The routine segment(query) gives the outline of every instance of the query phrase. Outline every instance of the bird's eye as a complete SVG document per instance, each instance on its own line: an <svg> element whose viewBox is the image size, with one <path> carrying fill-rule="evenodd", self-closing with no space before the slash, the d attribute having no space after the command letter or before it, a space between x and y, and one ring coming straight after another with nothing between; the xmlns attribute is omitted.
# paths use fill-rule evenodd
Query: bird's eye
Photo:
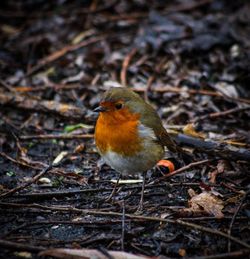
<svg viewBox="0 0 250 259"><path fill-rule="evenodd" d="M123 106L123 104L121 103L116 103L115 106L116 109L118 110L122 108Z"/></svg>

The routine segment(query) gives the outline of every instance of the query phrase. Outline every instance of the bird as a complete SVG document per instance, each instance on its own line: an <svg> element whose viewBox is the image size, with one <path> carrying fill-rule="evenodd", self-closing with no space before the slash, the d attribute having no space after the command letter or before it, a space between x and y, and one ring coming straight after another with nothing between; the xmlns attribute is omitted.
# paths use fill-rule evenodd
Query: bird
<svg viewBox="0 0 250 259"><path fill-rule="evenodd" d="M121 175L126 175L143 173L143 182L140 202L138 207L138 211L143 211L143 203L146 173L156 165L158 161L164 157L165 151L165 147L170 151L175 153L181 150L171 138L164 127L160 118L155 109L130 88L120 87L115 88L111 88L105 92L98 106L93 111L99 113L96 123L94 136L97 149L106 164L119 173L118 183Z"/></svg>

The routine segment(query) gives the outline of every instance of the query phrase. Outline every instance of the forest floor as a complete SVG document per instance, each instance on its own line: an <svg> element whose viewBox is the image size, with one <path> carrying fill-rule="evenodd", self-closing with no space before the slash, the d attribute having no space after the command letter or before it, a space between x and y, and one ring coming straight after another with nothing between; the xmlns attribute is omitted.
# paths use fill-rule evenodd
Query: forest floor
<svg viewBox="0 0 250 259"><path fill-rule="evenodd" d="M0 223L0 258L34 258L52 256L59 258L89 258L98 252L101 258L134 258L179 258L250 258L250 211L249 194L250 154L250 5L247 1L205 0L189 1L116 1L45 1L9 1L1 2L0 17ZM142 181L140 176L125 176L112 201L107 201L119 174L106 165L102 165L94 143L93 134L97 115L93 112L105 90L118 86L131 87L156 109L169 133L193 158L185 166L172 159L180 170L171 173L155 168L148 172L145 190L144 211L139 214L135 212L140 198Z"/></svg>

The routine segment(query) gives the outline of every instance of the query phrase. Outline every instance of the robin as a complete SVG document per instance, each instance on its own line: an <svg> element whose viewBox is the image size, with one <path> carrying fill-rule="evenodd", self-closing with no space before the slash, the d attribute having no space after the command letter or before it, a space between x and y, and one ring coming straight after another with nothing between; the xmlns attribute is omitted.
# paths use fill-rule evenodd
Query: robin
<svg viewBox="0 0 250 259"><path fill-rule="evenodd" d="M170 137L163 126L160 118L152 106L145 102L138 94L127 88L110 88L104 95L100 104L94 111L99 113L95 129L95 140L98 151L106 163L115 170L120 173L117 184L121 175L143 173L143 180L141 197L138 210L142 210L143 206L143 197L145 182L146 172L157 164L157 162L163 158L164 154L164 147L173 152L178 152L179 148Z"/></svg>

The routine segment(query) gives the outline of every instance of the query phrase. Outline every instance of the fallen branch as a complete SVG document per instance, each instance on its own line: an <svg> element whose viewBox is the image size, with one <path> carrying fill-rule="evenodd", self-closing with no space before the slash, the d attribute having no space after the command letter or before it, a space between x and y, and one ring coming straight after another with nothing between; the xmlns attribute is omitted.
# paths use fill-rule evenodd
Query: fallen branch
<svg viewBox="0 0 250 259"><path fill-rule="evenodd" d="M177 219L178 220L175 220L164 218L153 217L143 216L132 214L125 214L125 217L131 219L138 219L146 221L150 221L170 223L170 224L181 225L192 229L196 229L200 231L206 232L211 234L216 235L229 239L234 242L241 245L246 248L250 249L250 245L236 238L216 229L214 229L206 227L192 223ZM47 206L36 204L24 204L10 203L0 202L0 206L9 207L33 208L37 208L43 210L67 212L67 213L72 212L79 213L87 215L93 215L119 217L121 218L124 215L121 213L109 211L105 212L105 211L92 210L84 209L80 209L72 207L49 206Z"/></svg>
<svg viewBox="0 0 250 259"><path fill-rule="evenodd" d="M44 112L57 114L61 116L66 118L77 119L83 119L86 113L85 109L77 107L76 106L63 103L60 103L55 101L51 101L35 99L23 95L11 93L1 93L0 91L0 105L7 106L13 106L17 108L34 111Z"/></svg>
<svg viewBox="0 0 250 259"><path fill-rule="evenodd" d="M222 158L232 160L234 161L241 160L249 162L250 160L250 150L243 148L239 148L228 144L210 140L208 141L193 137L188 135L182 134L175 134L171 132L170 134L175 140L178 144L184 146L188 146L196 149L197 151L215 155ZM56 135L52 134L44 134L40 135L20 136L20 140L43 139L63 139L67 140L76 139L86 139L93 138L93 134L80 134L76 135L64 134L60 134Z"/></svg>
<svg viewBox="0 0 250 259"><path fill-rule="evenodd" d="M187 146L189 146L196 149L196 150L200 152L204 152L209 154L216 155L225 159L236 161L238 160L242 160L248 162L250 162L250 150L242 148L239 148L228 144L217 142L210 140L208 141L197 138L183 134L175 134L177 135L173 135L173 137L177 143L177 144Z"/></svg>

